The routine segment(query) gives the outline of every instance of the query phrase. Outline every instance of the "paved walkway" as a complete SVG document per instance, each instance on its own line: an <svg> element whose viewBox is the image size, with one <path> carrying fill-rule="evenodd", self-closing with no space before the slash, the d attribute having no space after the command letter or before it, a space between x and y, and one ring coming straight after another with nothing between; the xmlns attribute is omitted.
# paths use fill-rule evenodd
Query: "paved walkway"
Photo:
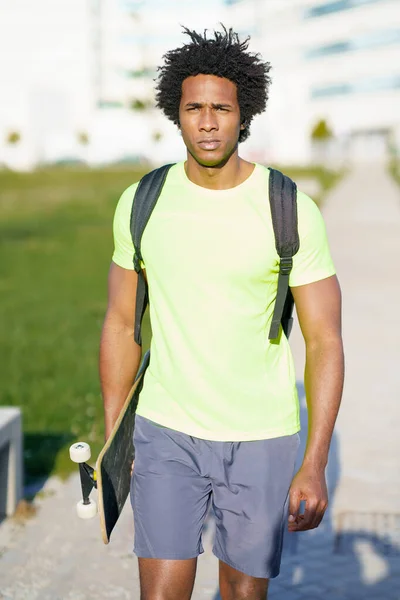
<svg viewBox="0 0 400 600"><path fill-rule="evenodd" d="M333 441L328 471L331 507L319 529L305 534L287 536L281 575L272 582L269 598L273 600L337 600L350 599L400 600L400 516L400 467L399 402L400 380L400 346L395 333L400 331L398 304L400 288L398 280L400 251L400 192L378 165L353 171L331 195L324 211L333 254L342 285L344 300L344 334L347 363L347 377L343 405ZM66 600L139 599L137 563L131 552L133 528L128 504L109 545L105 548L100 540L97 520L81 521L75 517L74 505L79 496L79 483L75 475L65 485L56 479L49 480L44 489L44 497L37 500L38 514L22 524L11 519L0 526L0 600ZM205 533L205 554L200 557L193 600L207 599L218 600L217 562L211 553L213 525L210 520ZM301 382L304 356L303 344L298 329L293 332L292 343L297 364L300 394L302 398L303 446L306 434L306 414Z"/></svg>

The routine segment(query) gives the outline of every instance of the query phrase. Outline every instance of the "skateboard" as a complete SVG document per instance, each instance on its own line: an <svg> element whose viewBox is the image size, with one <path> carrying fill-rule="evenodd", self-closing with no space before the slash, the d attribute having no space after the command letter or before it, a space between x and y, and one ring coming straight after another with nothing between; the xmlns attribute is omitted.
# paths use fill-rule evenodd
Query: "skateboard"
<svg viewBox="0 0 400 600"><path fill-rule="evenodd" d="M87 519L99 514L102 539L105 544L109 543L111 533L115 526L122 511L130 490L131 468L134 457L133 434L135 422L135 415L140 393L143 386L144 374L149 364L150 356L149 350L144 357L132 387L126 399L111 433L97 459L95 470L87 463L91 456L90 445L84 442L77 442L70 447L70 459L79 464L80 476L83 499L77 503L77 513L80 518ZM89 496L93 488L97 488L98 508L96 502Z"/></svg>

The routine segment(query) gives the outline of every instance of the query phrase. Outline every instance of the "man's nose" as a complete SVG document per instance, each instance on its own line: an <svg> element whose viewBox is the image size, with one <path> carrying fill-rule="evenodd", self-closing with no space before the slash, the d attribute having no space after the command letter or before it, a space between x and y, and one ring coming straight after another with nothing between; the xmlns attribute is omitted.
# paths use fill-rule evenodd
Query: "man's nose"
<svg viewBox="0 0 400 600"><path fill-rule="evenodd" d="M218 128L218 124L215 113L212 109L208 108L203 110L201 116L199 124L199 129L206 131L211 131Z"/></svg>

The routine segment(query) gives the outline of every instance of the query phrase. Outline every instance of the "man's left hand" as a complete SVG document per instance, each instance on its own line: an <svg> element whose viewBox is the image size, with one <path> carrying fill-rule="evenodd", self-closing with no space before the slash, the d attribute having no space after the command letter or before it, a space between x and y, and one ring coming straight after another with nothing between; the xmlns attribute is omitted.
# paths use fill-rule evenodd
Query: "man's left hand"
<svg viewBox="0 0 400 600"><path fill-rule="evenodd" d="M289 522L288 527L290 532L299 531L304 531L318 527L322 519L328 505L328 496L324 470L319 470L312 467L306 467L303 465L294 478L291 485L289 493ZM305 501L305 509L304 514L300 514L300 505L301 501Z"/></svg>

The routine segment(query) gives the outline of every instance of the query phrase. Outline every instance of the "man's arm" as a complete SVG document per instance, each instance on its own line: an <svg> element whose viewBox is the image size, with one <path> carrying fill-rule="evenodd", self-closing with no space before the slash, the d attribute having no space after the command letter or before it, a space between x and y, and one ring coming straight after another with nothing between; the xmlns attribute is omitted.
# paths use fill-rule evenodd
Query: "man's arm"
<svg viewBox="0 0 400 600"><path fill-rule="evenodd" d="M108 305L101 337L99 369L104 406L105 422L105 438L108 438L121 410L123 404L132 386L140 365L142 349L134 340L134 331L137 279L137 273L133 270L124 269L112 262L109 274L108 293Z"/></svg>
<svg viewBox="0 0 400 600"><path fill-rule="evenodd" d="M328 502L325 473L331 439L342 396L344 373L344 358L341 331L341 291L335 275L314 283L292 288L299 321L306 347L305 386L308 414L308 438L303 463L293 480L290 491L289 527L290 531L300 531L317 527L321 521ZM307 501L304 516L299 514L300 501Z"/></svg>

